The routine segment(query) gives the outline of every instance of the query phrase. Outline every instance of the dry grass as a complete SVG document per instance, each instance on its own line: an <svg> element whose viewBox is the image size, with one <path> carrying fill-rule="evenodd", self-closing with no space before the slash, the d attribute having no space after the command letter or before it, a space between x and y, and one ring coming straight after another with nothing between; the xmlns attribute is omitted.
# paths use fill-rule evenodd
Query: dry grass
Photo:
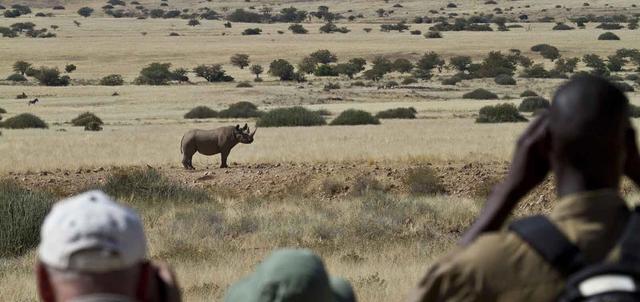
<svg viewBox="0 0 640 302"><path fill-rule="evenodd" d="M446 197L431 197L411 198L380 195L367 195L361 198L340 199L332 201L308 199L304 200L294 197L278 200L247 200L225 199L209 203L167 203L160 205L136 203L142 213L150 245L151 258L166 260L175 267L187 301L219 301L230 284L249 272L256 264L276 247L311 247L324 258L330 273L346 277L354 282L360 301L389 301L404 296L415 283L431 260L452 245L462 228L469 224L477 211L477 204L470 200ZM31 253L18 258L0 260L0 293L3 301L31 301L36 293L31 269L35 255Z"/></svg>

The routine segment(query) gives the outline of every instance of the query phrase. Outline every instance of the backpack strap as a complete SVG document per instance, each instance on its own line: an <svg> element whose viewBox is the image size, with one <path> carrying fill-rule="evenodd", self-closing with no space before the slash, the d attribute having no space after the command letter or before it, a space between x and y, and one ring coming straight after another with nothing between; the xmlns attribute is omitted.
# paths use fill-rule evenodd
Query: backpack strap
<svg viewBox="0 0 640 302"><path fill-rule="evenodd" d="M517 234L520 238L526 242L546 261L562 274L568 276L584 266L584 261L581 253L578 247L568 240L564 234L546 217L539 215L529 217L516 221L509 226L509 229Z"/></svg>
<svg viewBox="0 0 640 302"><path fill-rule="evenodd" d="M625 230L621 238L619 243L621 248L621 252L620 263L640 265L640 206L637 206L631 213Z"/></svg>

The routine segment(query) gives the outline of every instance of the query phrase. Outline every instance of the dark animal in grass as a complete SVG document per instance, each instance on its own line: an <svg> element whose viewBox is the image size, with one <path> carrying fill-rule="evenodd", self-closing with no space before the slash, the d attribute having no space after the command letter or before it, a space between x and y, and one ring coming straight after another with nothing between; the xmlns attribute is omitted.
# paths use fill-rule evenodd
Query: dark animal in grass
<svg viewBox="0 0 640 302"><path fill-rule="evenodd" d="M35 105L39 102L38 98L33 99L35 100L28 101L28 105L31 106L31 105Z"/></svg>
<svg viewBox="0 0 640 302"><path fill-rule="evenodd" d="M192 164L192 157L196 152L208 156L221 153L221 163L220 168L228 168L227 159L231 149L239 143L248 144L252 144L257 128L251 133L246 123L241 129L240 125L223 127L211 130L194 129L189 131L182 137L181 144L181 152L183 155L182 163L185 169L195 169Z"/></svg>
<svg viewBox="0 0 640 302"><path fill-rule="evenodd" d="M22 94L17 95L16 98L19 99L26 99L28 97L23 91Z"/></svg>

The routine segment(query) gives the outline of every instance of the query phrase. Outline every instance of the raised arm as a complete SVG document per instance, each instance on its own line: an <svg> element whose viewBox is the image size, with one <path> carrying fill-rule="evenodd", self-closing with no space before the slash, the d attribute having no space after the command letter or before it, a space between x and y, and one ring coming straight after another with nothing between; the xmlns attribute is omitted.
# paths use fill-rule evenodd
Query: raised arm
<svg viewBox="0 0 640 302"><path fill-rule="evenodd" d="M518 140L513 160L508 175L504 181L494 189L480 215L458 243L463 246L467 246L483 233L498 230L504 223L520 199L544 180L550 169L549 156L549 137L548 126L549 122L548 113L544 112L535 120L529 126L522 136Z"/></svg>

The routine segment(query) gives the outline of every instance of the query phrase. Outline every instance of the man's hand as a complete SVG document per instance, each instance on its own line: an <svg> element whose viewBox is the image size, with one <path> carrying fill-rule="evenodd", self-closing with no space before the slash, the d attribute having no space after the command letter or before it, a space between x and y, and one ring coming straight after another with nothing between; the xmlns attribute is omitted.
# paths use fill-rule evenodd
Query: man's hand
<svg viewBox="0 0 640 302"><path fill-rule="evenodd" d="M477 220L463 236L460 245L465 246L471 243L484 232L494 231L500 229L519 200L544 180L550 169L549 155L550 141L548 128L549 124L549 113L545 111L528 127L518 140L513 160L508 174L504 182L496 187L490 196L483 210Z"/></svg>

